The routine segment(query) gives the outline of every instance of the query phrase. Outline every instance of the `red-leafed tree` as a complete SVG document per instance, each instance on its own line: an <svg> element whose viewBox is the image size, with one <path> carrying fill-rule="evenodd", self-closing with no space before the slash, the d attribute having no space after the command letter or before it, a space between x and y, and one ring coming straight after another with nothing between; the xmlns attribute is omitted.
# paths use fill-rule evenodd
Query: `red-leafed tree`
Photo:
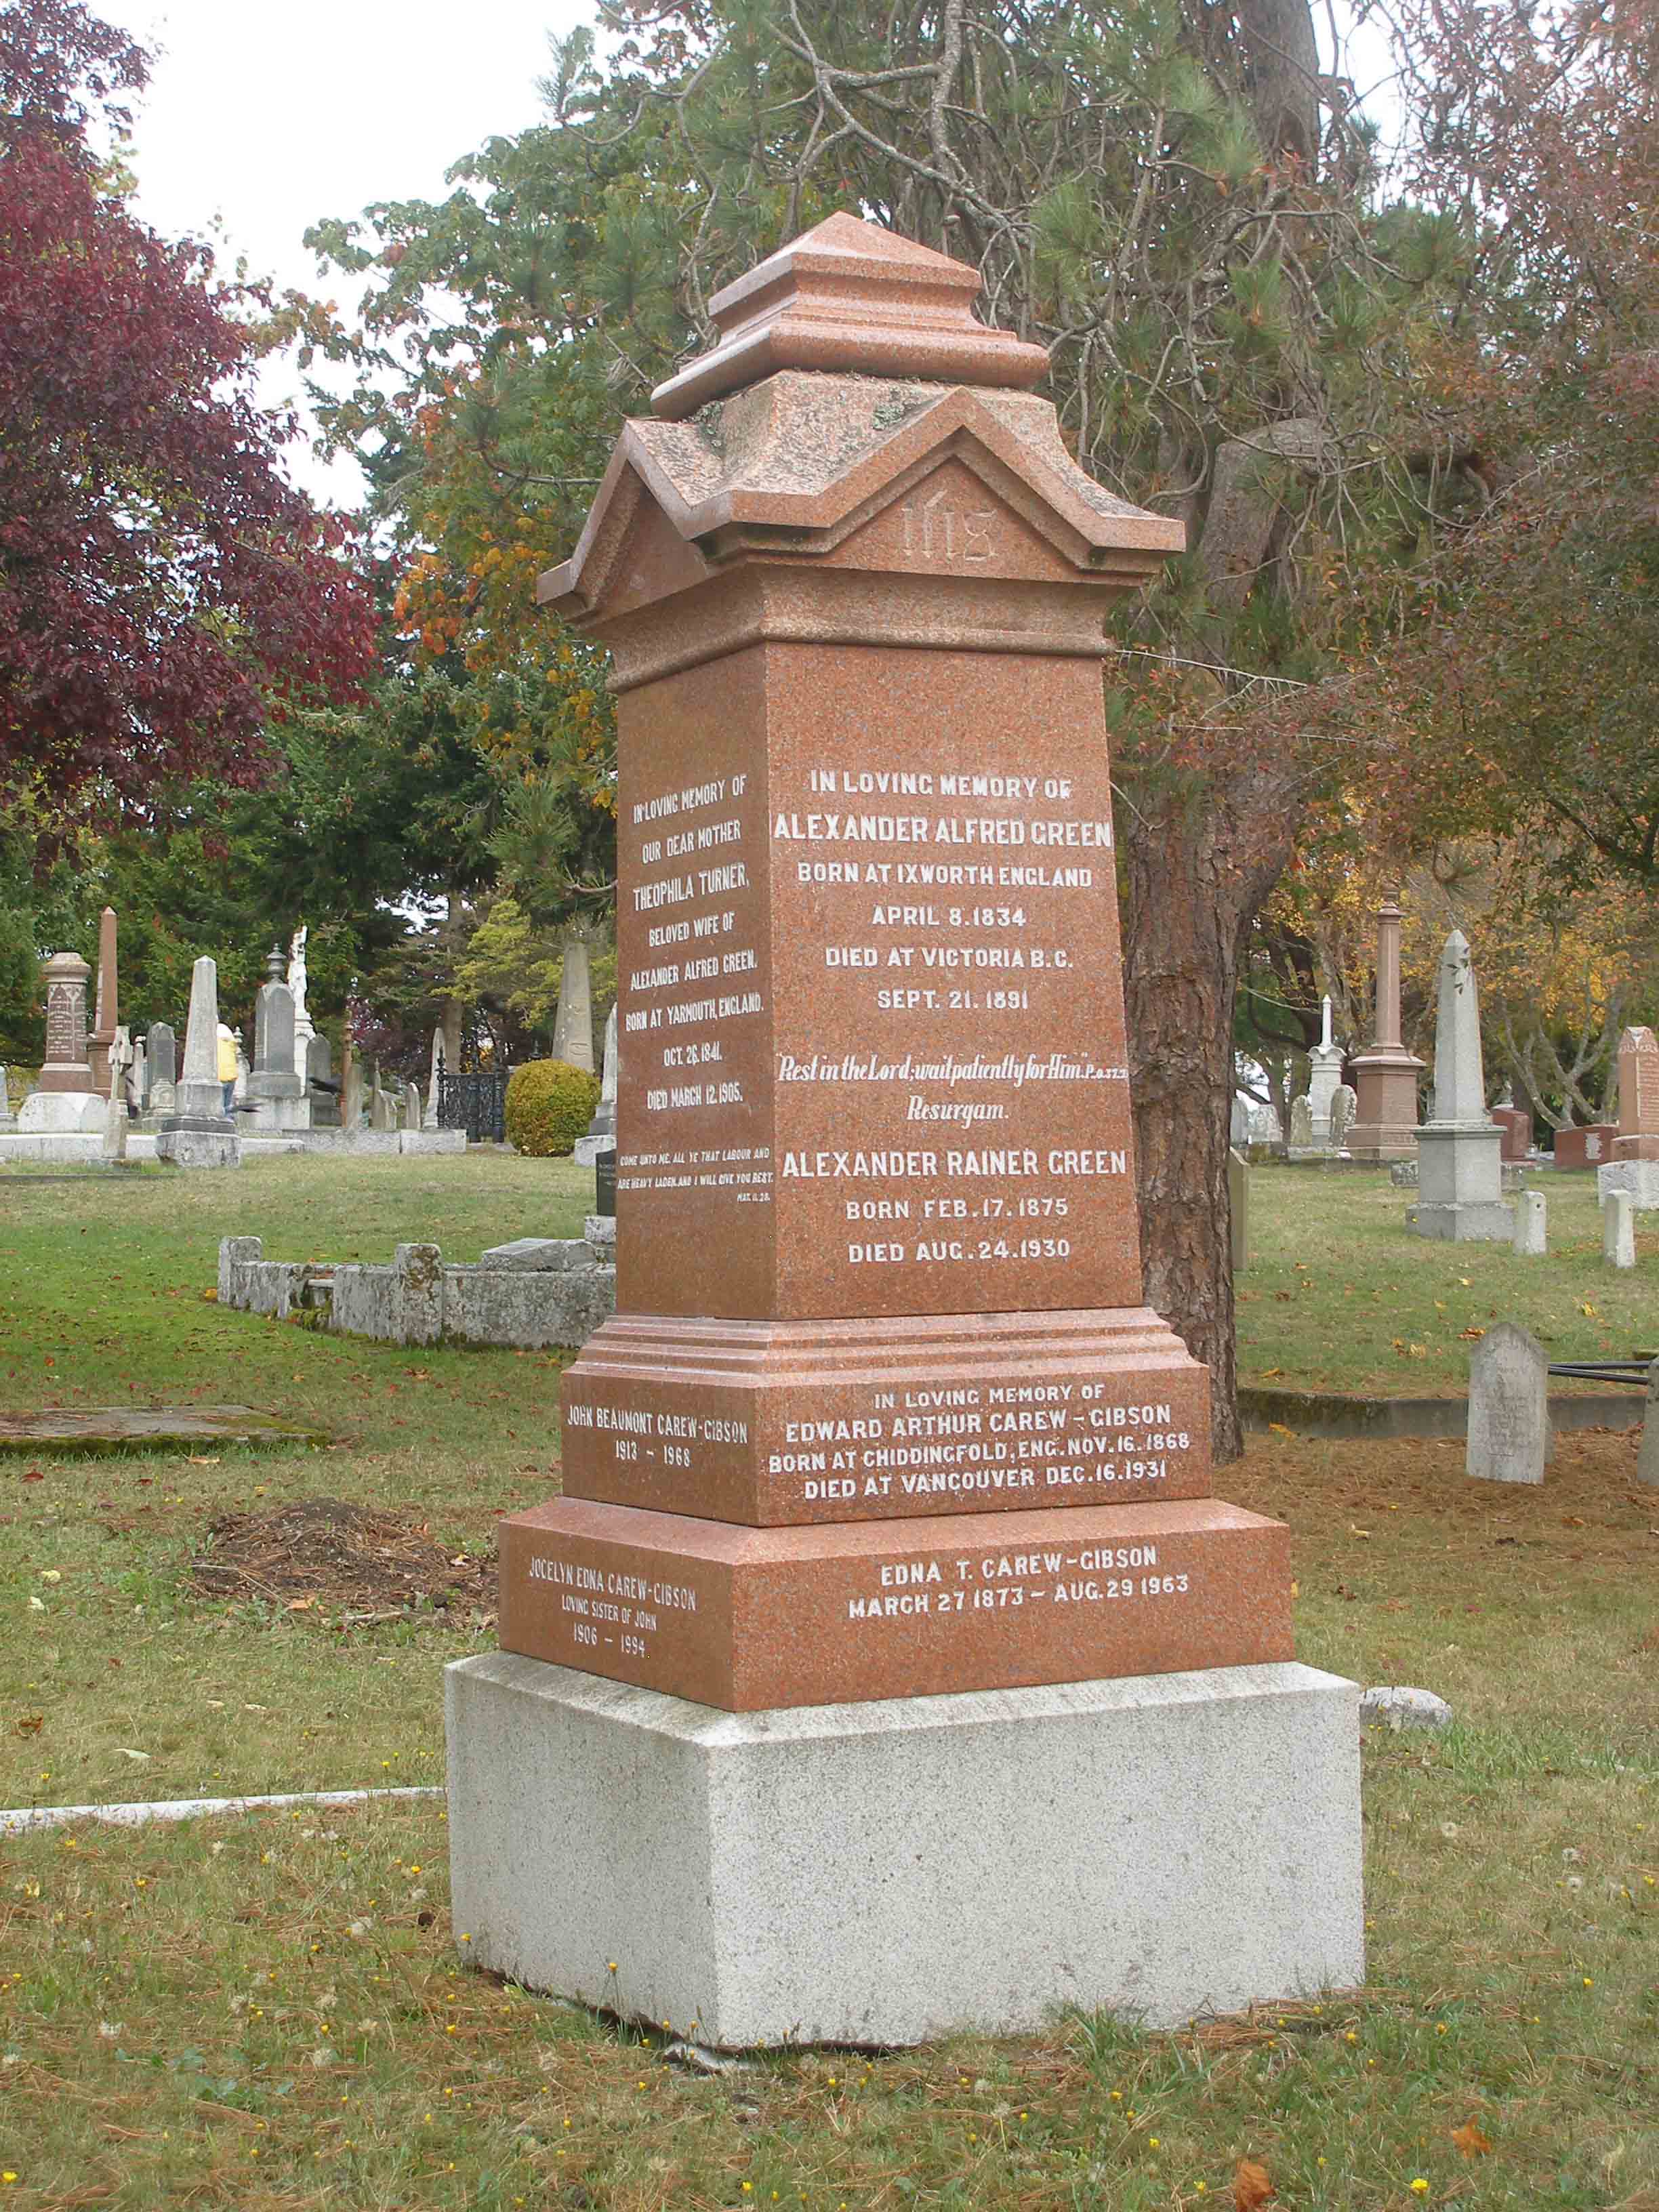
<svg viewBox="0 0 1659 2212"><path fill-rule="evenodd" d="M215 282L211 254L197 242L167 242L133 216L111 161L129 122L121 101L145 83L146 53L74 0L15 0L0 10L0 793L27 791L48 817L96 799L138 807L161 779L207 774L251 785L271 765L264 729L297 696L344 692L368 666L373 640L372 611L339 520L322 516L280 473L276 454L295 426L256 407L251 393L258 294Z"/></svg>

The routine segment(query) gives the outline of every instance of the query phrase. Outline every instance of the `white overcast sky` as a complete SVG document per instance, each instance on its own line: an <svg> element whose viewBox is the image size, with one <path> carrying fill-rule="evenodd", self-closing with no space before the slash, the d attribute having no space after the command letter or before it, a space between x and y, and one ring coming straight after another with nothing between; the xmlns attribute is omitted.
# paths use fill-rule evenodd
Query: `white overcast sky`
<svg viewBox="0 0 1659 2212"><path fill-rule="evenodd" d="M516 133L539 118L537 81L550 67L546 37L592 17L580 0L286 0L277 9L254 9L245 0L94 0L94 11L138 37L155 54L151 83L137 112L134 153L140 213L162 234L210 237L219 225L228 262L245 252L253 273L348 304L341 278L320 278L302 234L319 217L354 215L374 200L443 196L445 169L495 133ZM323 472L295 447L288 466L317 495L353 504L361 483L354 468ZM292 363L276 367L264 388L271 404L299 395L300 376Z"/></svg>

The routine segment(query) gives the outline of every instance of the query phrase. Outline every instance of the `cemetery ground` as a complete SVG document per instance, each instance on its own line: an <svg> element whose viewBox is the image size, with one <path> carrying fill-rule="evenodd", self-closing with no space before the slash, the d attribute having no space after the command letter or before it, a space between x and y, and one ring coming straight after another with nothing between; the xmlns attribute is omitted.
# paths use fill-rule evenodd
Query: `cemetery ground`
<svg viewBox="0 0 1659 2212"><path fill-rule="evenodd" d="M599 2021L467 1970L465 1929L449 1925L445 1816L436 1797L120 1829L83 1822L0 1844L0 2203L25 2207L1166 2207L1258 2201L1253 2162L1287 2206L1659 2207L1659 1497L1636 1486L1634 1434L1564 1437L1541 1491L1468 1484L1461 1444L1255 1437L1219 1493L1287 1518L1294 1532L1299 1656L1367 1682L1413 1682L1440 1692L1459 1715L1444 1737L1374 1733L1364 1744L1369 1985L1159 2036L1107 2018L1063 2018L1042 2039L957 2041L910 2053L780 2052L712 2077L668 2061L665 2033ZM84 1458L0 1456L0 1802L14 1806L440 1782L442 1662L492 1644L489 1555L494 1519L555 1486L558 1358L363 1343L224 1311L209 1300L221 1233L261 1233L268 1256L387 1259L394 1242L431 1238L459 1260L516 1234L578 1234L592 1179L574 1169L486 1153L461 1159L262 1162L235 1175L0 1177L0 1408L233 1401L290 1414L331 1439L325 1447ZM1413 1242L1385 1175L1258 1172L1241 1324L1241 1371L1315 1388L1433 1393L1462 1388L1472 1328L1519 1318L1563 1358L1624 1354L1659 1337L1659 1226L1641 1218L1633 1274L1602 1270L1592 1176L1551 1179L1551 1256ZM330 1498L380 1516L348 1573L301 1522L246 1560L244 1588L198 1581L216 1523ZM824 1867L823 1911L859 1910L846 1869ZM617 2006L629 2010L632 1962L618 1947Z"/></svg>

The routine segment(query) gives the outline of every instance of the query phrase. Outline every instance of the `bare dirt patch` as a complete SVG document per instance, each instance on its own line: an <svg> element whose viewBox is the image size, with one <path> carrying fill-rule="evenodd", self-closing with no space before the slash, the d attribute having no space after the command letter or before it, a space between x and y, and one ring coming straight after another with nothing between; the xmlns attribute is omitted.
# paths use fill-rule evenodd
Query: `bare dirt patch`
<svg viewBox="0 0 1659 2212"><path fill-rule="evenodd" d="M395 1619L420 1608L494 1611L497 1571L494 1557L449 1552L433 1539L428 1523L327 1498L312 1498L265 1510L228 1515L210 1525L207 1550L193 1563L190 1578L199 1594L223 1600L263 1601L298 1614L361 1622Z"/></svg>

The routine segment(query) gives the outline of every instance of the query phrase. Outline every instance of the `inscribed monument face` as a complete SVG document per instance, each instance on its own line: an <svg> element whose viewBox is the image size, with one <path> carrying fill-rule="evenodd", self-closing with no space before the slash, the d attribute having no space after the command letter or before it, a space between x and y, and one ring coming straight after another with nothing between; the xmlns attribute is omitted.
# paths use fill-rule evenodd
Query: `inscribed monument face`
<svg viewBox="0 0 1659 2212"><path fill-rule="evenodd" d="M543 598L612 649L619 723L617 1309L566 1378L562 1498L501 1524L502 1646L738 1710L1285 1659L1291 1655L1285 1531L1210 1498L1207 1376L1141 1297L1101 659L1109 603L1180 546L1181 526L1114 500L1070 461L1048 404L1029 394L1041 352L974 321L975 270L837 216L715 301L722 343L697 368L698 419L629 424L574 559L543 581ZM791 348L810 324L813 369L793 366Z"/></svg>

